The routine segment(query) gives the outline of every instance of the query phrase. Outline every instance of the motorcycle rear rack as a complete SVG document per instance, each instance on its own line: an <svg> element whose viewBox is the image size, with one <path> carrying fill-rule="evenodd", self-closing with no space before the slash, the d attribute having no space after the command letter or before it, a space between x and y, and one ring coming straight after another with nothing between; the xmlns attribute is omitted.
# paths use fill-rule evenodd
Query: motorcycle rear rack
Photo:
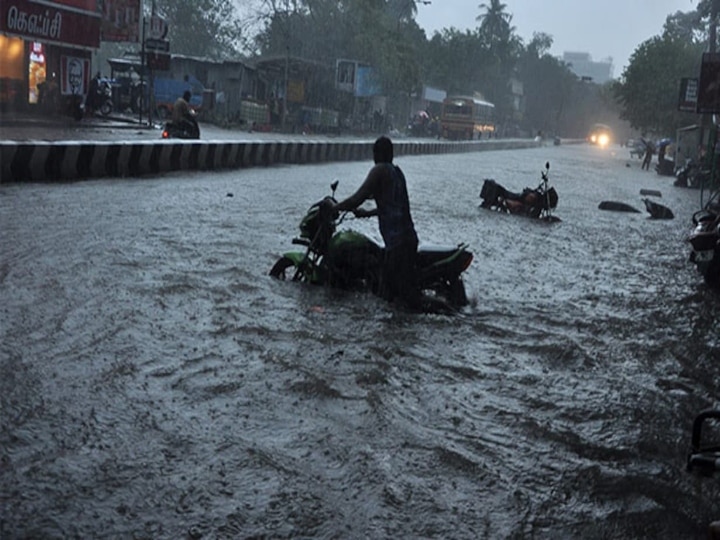
<svg viewBox="0 0 720 540"><path fill-rule="evenodd" d="M694 420L692 433L691 448L687 458L687 470L690 472L697 471L706 475L711 475L720 469L720 445L702 445L702 431L703 425L706 420L720 420L720 410L712 409L707 409L698 414Z"/></svg>

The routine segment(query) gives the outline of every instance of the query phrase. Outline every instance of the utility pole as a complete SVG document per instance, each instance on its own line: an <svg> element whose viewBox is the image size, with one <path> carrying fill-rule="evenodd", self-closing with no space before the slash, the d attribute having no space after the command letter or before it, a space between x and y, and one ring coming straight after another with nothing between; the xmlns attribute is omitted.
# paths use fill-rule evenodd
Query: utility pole
<svg viewBox="0 0 720 540"><path fill-rule="evenodd" d="M712 0L711 5L708 38L708 53L715 53L717 49L717 18L720 5L720 0ZM708 146L713 138L709 136L713 125L713 119L709 113L703 113L701 120L701 128L700 141L704 146L706 143L706 134ZM714 149L708 148L708 152L711 153Z"/></svg>
<svg viewBox="0 0 720 540"><path fill-rule="evenodd" d="M716 162L715 149L717 142L717 129L715 123L715 112L712 116L704 113L701 124L702 128L701 141L704 142L705 132L707 129L707 155L712 157L712 162L711 175L714 180L716 173L715 166ZM708 36L709 36L708 53L715 53L717 49L717 18L720 5L720 0L712 0L711 4L710 21Z"/></svg>
<svg viewBox="0 0 720 540"><path fill-rule="evenodd" d="M711 7L710 21L709 36L709 52L713 53L716 52L717 44L717 17L720 10L720 0L712 0Z"/></svg>

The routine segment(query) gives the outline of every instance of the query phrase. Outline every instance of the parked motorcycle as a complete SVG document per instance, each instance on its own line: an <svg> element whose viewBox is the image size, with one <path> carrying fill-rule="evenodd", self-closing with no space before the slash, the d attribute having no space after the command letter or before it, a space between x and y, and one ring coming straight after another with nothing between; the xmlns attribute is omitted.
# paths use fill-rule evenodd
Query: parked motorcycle
<svg viewBox="0 0 720 540"><path fill-rule="evenodd" d="M171 122L166 122L162 134L163 139L179 138L180 139L200 139L200 131L197 122L192 123L188 122L183 122L179 124Z"/></svg>
<svg viewBox="0 0 720 540"><path fill-rule="evenodd" d="M702 476L711 476L720 469L720 441L717 440L717 431L712 432L712 427L717 427L717 421L720 421L720 410L716 409L706 409L697 414L693 422L691 444L690 450L687 456L686 468L688 472L695 472ZM707 423L716 423L707 430L712 435L703 438L703 426Z"/></svg>
<svg viewBox="0 0 720 540"><path fill-rule="evenodd" d="M108 116L114 108L112 96L112 87L109 79L98 76L92 79L89 87L84 106L86 114L93 115L99 113L103 116Z"/></svg>
<svg viewBox="0 0 720 540"><path fill-rule="evenodd" d="M658 175L665 176L676 176L675 168L675 164L673 160L667 159L658 159L658 162L655 167L655 170Z"/></svg>
<svg viewBox="0 0 720 540"><path fill-rule="evenodd" d="M480 195L483 200L479 207L507 213L521 215L551 222L561 221L559 217L552 215L552 210L556 208L558 201L558 196L554 187L548 187L549 162L546 162L545 170L541 172L541 183L536 189L526 188L520 193L516 193L509 191L493 179L485 179Z"/></svg>
<svg viewBox="0 0 720 540"><path fill-rule="evenodd" d="M690 261L696 265L697 269L703 277L706 284L714 288L720 288L720 203L713 201L704 208L693 215L692 220L694 228L687 239L691 246Z"/></svg>
<svg viewBox="0 0 720 540"><path fill-rule="evenodd" d="M702 168L699 163L691 159L688 159L685 165L678 169L675 174L676 178L673 186L691 188L698 188L709 183L712 175L712 171Z"/></svg>
<svg viewBox="0 0 720 540"><path fill-rule="evenodd" d="M306 250L285 253L271 268L270 275L274 278L353 290L362 290L379 294L384 248L363 234L349 229L336 231L349 212L338 213L332 211L338 182L331 183L332 194L312 205L300 222L300 235L292 240L293 244L305 246ZM418 284L423 293L442 299L453 308L460 308L468 303L462 275L472 262L473 256L464 243L453 247L419 247L417 255Z"/></svg>
<svg viewBox="0 0 720 540"><path fill-rule="evenodd" d="M95 97L95 103L94 107L96 111L99 111L102 116L108 116L113 110L112 86L109 79L103 78L99 82L97 93Z"/></svg>

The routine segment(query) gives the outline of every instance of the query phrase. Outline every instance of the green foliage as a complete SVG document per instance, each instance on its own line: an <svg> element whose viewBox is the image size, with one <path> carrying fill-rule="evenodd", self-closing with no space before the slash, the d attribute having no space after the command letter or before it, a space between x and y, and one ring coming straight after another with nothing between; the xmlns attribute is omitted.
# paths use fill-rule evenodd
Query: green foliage
<svg viewBox="0 0 720 540"><path fill-rule="evenodd" d="M258 55L290 55L318 62L332 68L338 59L352 59L372 66L384 93L390 101L404 101L427 85L443 89L450 94L481 94L496 105L496 120L499 125L520 124L523 129L581 135L593 121L607 123L608 116L618 115L639 130L665 132L697 119L676 112L680 77L698 77L703 42L708 38L707 26L714 0L700 0L695 11L674 13L668 16L661 36L648 40L637 48L620 81L605 88L579 81L563 63L548 54L552 44L552 36L536 33L527 45L517 36L507 5L500 0L489 0L478 5L477 26L472 30L444 29L429 38L413 19L421 7L415 0L243 0L242 6L255 5L253 51ZM172 52L215 58L237 56L237 45L249 37L240 33L248 21L240 22L233 11L233 0L156 0L159 9L169 20ZM518 102L511 90L513 80L523 84L524 102Z"/></svg>
<svg viewBox="0 0 720 540"><path fill-rule="evenodd" d="M154 0L158 13L165 17L169 25L169 37L172 53L215 59L226 59L238 55L238 46L241 35L240 23L236 15L234 4L232 0Z"/></svg>
<svg viewBox="0 0 720 540"><path fill-rule="evenodd" d="M657 36L646 41L637 48L631 57L630 62L622 75L621 81L613 86L614 95L622 107L621 118L628 120L633 127L641 131L662 134L674 133L677 128L696 121L696 116L677 112L680 79L684 77L698 77L703 44L689 42L674 32L667 32L662 36Z"/></svg>
<svg viewBox="0 0 720 540"><path fill-rule="evenodd" d="M392 93L407 93L417 90L420 83L420 62L421 52L425 44L425 36L413 19L416 9L415 3L408 0L347 0L343 1L311 0L300 0L293 2L274 0L264 0L266 14L264 31L258 35L258 47L260 55L284 54L289 53L332 66L337 59L351 59L373 66L385 91Z"/></svg>

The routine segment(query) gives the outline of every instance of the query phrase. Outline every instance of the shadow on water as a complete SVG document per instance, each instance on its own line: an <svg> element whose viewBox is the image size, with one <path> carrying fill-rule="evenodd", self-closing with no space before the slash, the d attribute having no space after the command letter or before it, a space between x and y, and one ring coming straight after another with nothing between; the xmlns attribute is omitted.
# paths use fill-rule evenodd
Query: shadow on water
<svg viewBox="0 0 720 540"><path fill-rule="evenodd" d="M341 177L338 198L349 195L367 171L367 164L339 164L75 184L3 186L0 199L6 234L2 235L0 386L0 534L10 537L265 538L700 538L720 512L715 481L690 477L683 469L693 415L715 403L719 296L707 290L689 263L683 240L698 198L612 154L580 146L398 159L407 176L420 241L435 244L469 243L476 257L465 278L472 304L456 317L408 314L370 296L273 281L266 272L289 243L307 206L327 193L329 182ZM561 195L557 211L564 221L550 226L478 209L481 179L491 176L512 190L535 185L546 159L551 162L551 182ZM640 214L611 214L596 210L600 199L639 201L640 188L658 188L677 219L659 222ZM377 237L373 222L358 221L347 224Z"/></svg>

